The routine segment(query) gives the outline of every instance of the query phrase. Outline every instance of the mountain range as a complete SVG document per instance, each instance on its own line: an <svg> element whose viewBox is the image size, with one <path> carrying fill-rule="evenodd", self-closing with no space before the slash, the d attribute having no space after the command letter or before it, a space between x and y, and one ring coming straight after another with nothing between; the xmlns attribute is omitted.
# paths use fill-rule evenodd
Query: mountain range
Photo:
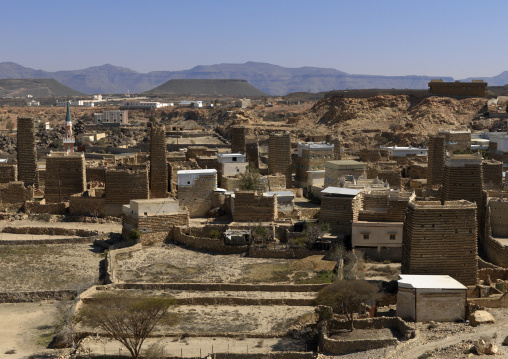
<svg viewBox="0 0 508 359"><path fill-rule="evenodd" d="M356 75L330 68L308 67L290 68L259 62L247 62L243 64L233 64L199 65L188 70L178 71L155 71L147 73L140 73L127 68L115 66L109 64L76 70L50 72L28 68L12 62L1 62L0 67L0 79L54 79L75 90L86 94L103 93L139 93L151 90L169 80L176 79L240 79L245 80L258 89L271 95L283 95L294 92L318 92L334 90L379 88L380 89L426 89L431 79L440 78L446 81L453 81L453 77L433 76L419 76L415 75L397 76ZM501 86L508 83L508 70L495 77L474 78L486 80L490 86Z"/></svg>

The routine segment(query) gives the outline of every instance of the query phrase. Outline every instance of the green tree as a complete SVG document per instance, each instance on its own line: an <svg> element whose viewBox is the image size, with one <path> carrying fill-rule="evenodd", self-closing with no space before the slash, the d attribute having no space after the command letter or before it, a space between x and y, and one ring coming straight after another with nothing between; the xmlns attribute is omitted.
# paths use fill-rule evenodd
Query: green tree
<svg viewBox="0 0 508 359"><path fill-rule="evenodd" d="M133 358L139 359L141 348L145 340L155 328L159 324L173 325L177 323L177 318L175 314L169 313L169 309L177 302L172 298L161 298L122 296L110 293L101 293L81 308L78 314L78 318L83 324L92 328L103 330L127 348Z"/></svg>
<svg viewBox="0 0 508 359"><path fill-rule="evenodd" d="M354 330L354 314L360 312L363 305L373 305L379 296L379 291L377 287L370 283L364 280L338 280L319 291L316 298L316 302L321 305L326 305L331 307L334 312L345 315L349 323L350 332Z"/></svg>
<svg viewBox="0 0 508 359"><path fill-rule="evenodd" d="M258 170L253 163L250 163L245 173L240 174L240 190L248 190L252 191L257 190L260 186L261 180L261 176Z"/></svg>
<svg viewBox="0 0 508 359"><path fill-rule="evenodd" d="M11 121L13 120L9 120L6 124L6 129L10 131L8 132L11 132L13 130L14 126L13 122Z"/></svg>

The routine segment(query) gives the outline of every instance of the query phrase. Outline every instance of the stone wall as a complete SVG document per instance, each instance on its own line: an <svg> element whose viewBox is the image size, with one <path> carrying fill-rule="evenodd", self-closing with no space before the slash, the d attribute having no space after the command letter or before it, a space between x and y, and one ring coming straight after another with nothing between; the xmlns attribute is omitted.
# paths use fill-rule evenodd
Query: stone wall
<svg viewBox="0 0 508 359"><path fill-rule="evenodd" d="M18 182L11 182L7 184L0 185L0 203L5 204L20 204L26 201L31 201L34 196L34 190L33 186L29 186L25 187L24 183L20 181Z"/></svg>
<svg viewBox="0 0 508 359"><path fill-rule="evenodd" d="M0 292L0 303L11 303L34 302L39 302L49 300L71 300L77 297L77 293L72 290L56 290L54 291L38 291L4 292Z"/></svg>
<svg viewBox="0 0 508 359"><path fill-rule="evenodd" d="M240 191L235 193L234 203L233 218L234 221L252 221L271 222L276 221L278 217L277 202L277 196L265 197L254 192Z"/></svg>
<svg viewBox="0 0 508 359"><path fill-rule="evenodd" d="M94 182L105 183L105 178L106 168L104 167L86 167L86 178L87 182Z"/></svg>
<svg viewBox="0 0 508 359"><path fill-rule="evenodd" d="M502 167L503 163L499 161L491 160L484 160L482 163L482 172L484 187L488 189L496 189L501 190L503 187L503 169Z"/></svg>
<svg viewBox="0 0 508 359"><path fill-rule="evenodd" d="M170 231L173 226L188 225L189 221L189 214L186 210L182 212L160 216L138 216L124 213L122 216L122 235L124 239L128 239L132 230L137 229L144 234L147 233L162 232L166 233Z"/></svg>
<svg viewBox="0 0 508 359"><path fill-rule="evenodd" d="M49 175L45 178L45 198L47 203L53 203L69 201L71 195L84 192L86 189L86 178L85 159L83 154L79 155L75 154L71 155L58 156L52 155L48 156L46 162L46 171Z"/></svg>
<svg viewBox="0 0 508 359"><path fill-rule="evenodd" d="M71 196L69 202L69 213L72 215L90 216L99 217L105 217L105 197L97 197L83 196L83 194L77 194Z"/></svg>
<svg viewBox="0 0 508 359"><path fill-rule="evenodd" d="M348 329L348 321L329 320L328 322L323 322L321 325L319 339L319 350L325 353L342 355L354 352L382 348L398 344L398 340L394 337L393 339L364 339L350 340L332 339L328 336L335 330ZM414 335L414 330L408 324L398 317L381 317L383 318L359 319L354 321L354 326L356 330L367 329L377 329L386 328L395 329L401 333L404 337L410 337Z"/></svg>
<svg viewBox="0 0 508 359"><path fill-rule="evenodd" d="M217 186L217 174L211 175L201 175L195 179L194 185L178 186L178 199L181 206L185 206L188 210L191 218L196 217L205 217L212 208L213 200L213 193Z"/></svg>
<svg viewBox="0 0 508 359"><path fill-rule="evenodd" d="M318 251L310 250L306 248L297 248L277 249L273 249L268 247L264 248L260 247L253 246L249 247L247 256L254 258L273 258L296 259L300 259L315 255L325 255L327 251Z"/></svg>
<svg viewBox="0 0 508 359"><path fill-rule="evenodd" d="M7 183L17 181L17 167L15 164L9 163L0 163L0 183Z"/></svg>
<svg viewBox="0 0 508 359"><path fill-rule="evenodd" d="M320 219L330 224L332 233L336 233L348 235L351 235L353 221L358 221L358 216L362 206L362 198L361 194L356 196L324 196L321 198Z"/></svg>
<svg viewBox="0 0 508 359"><path fill-rule="evenodd" d="M39 183L37 168L37 161L36 142L33 118L17 118L17 154L18 176L18 180L30 185L34 185L38 189Z"/></svg>
<svg viewBox="0 0 508 359"><path fill-rule="evenodd" d="M24 211L28 214L33 213L56 214L65 214L69 203L64 202L52 203L46 203L43 201L26 201L24 205Z"/></svg>

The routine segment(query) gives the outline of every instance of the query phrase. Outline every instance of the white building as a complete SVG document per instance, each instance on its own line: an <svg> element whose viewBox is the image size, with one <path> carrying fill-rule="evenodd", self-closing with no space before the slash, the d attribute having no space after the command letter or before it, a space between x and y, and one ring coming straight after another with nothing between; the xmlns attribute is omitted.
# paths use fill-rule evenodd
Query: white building
<svg viewBox="0 0 508 359"><path fill-rule="evenodd" d="M397 305L397 316L405 320L409 320L417 322L428 322L433 321L442 322L465 321L466 317L467 293L467 287L451 277L447 275L407 275L403 274L398 282Z"/></svg>
<svg viewBox="0 0 508 359"><path fill-rule="evenodd" d="M389 156L396 157L405 157L409 155L423 156L427 156L428 148L423 148L408 146L410 147L400 147L396 146L386 147L380 146L380 149L388 151Z"/></svg>
<svg viewBox="0 0 508 359"><path fill-rule="evenodd" d="M101 113L94 113L94 117L95 123L96 125L103 124L111 124L115 123L122 124L128 124L128 111L126 110L118 110L114 111L105 111Z"/></svg>
<svg viewBox="0 0 508 359"><path fill-rule="evenodd" d="M173 103L162 103L158 102L140 101L127 101L122 103L121 109L145 109L143 110L155 109L164 107L173 106Z"/></svg>
<svg viewBox="0 0 508 359"><path fill-rule="evenodd" d="M146 199L130 200L130 205L123 205L123 213L138 216L158 216L174 214L179 212L179 204L177 200L172 198L158 198L156 199Z"/></svg>
<svg viewBox="0 0 508 359"><path fill-rule="evenodd" d="M236 153L221 153L217 154L217 159L219 163L226 163L241 162L245 162L246 158L246 154Z"/></svg>
<svg viewBox="0 0 508 359"><path fill-rule="evenodd" d="M198 169L194 170L183 170L177 171L178 181L178 186L194 186L195 184L195 180L204 175L206 176L213 175L217 175L217 170L213 169Z"/></svg>
<svg viewBox="0 0 508 359"><path fill-rule="evenodd" d="M180 103L179 101L179 106L193 106L195 108L202 108L203 106L203 101L181 101Z"/></svg>
<svg viewBox="0 0 508 359"><path fill-rule="evenodd" d="M352 224L352 248L362 251L371 259L382 260L400 261L402 258L402 240L403 222L377 222L357 221Z"/></svg>

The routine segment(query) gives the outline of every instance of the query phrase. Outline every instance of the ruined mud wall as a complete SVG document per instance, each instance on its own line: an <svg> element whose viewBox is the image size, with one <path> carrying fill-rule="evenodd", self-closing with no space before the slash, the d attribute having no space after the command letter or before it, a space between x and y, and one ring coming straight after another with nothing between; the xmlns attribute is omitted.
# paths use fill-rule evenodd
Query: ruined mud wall
<svg viewBox="0 0 508 359"><path fill-rule="evenodd" d="M106 173L105 198L106 207L105 211L107 215L113 215L118 216L122 214L122 205L129 204L131 199L149 199L149 189L148 172L145 170L131 170L123 169L121 170L107 170Z"/></svg>
<svg viewBox="0 0 508 359"><path fill-rule="evenodd" d="M103 217L105 216L105 197L85 197L79 194L70 197L69 204L69 213L72 215Z"/></svg>
<svg viewBox="0 0 508 359"><path fill-rule="evenodd" d="M184 212L161 216L140 216L123 213L122 217L122 236L124 239L128 239L132 230L137 229L143 233L152 233L161 232L166 233L170 231L173 226L188 225L189 221L189 213L186 211Z"/></svg>
<svg viewBox="0 0 508 359"><path fill-rule="evenodd" d="M185 206L188 210L191 218L196 217L205 217L212 207L213 201L213 192L217 187L217 174L211 175L200 175L200 177L195 179L195 182L193 186L178 186L178 199L181 206Z"/></svg>
<svg viewBox="0 0 508 359"><path fill-rule="evenodd" d="M24 205L24 211L28 214L32 213L55 214L65 214L68 205L69 204L65 202L53 203L43 203L36 201L27 201Z"/></svg>
<svg viewBox="0 0 508 359"><path fill-rule="evenodd" d="M7 183L15 181L17 181L17 167L15 164L7 163L0 163L0 183Z"/></svg>
<svg viewBox="0 0 508 359"><path fill-rule="evenodd" d="M246 192L236 192L234 200L234 204L233 221L254 221L269 222L276 221L278 217L277 202L277 196L269 197L263 197L262 195L258 195L254 192Z"/></svg>
<svg viewBox="0 0 508 359"><path fill-rule="evenodd" d="M31 201L34 196L34 190L32 186L24 186L23 182L11 182L6 185L0 185L0 203L7 204L18 204L23 203L26 201Z"/></svg>
<svg viewBox="0 0 508 359"><path fill-rule="evenodd" d="M67 156L48 156L46 162L46 171L48 175L45 179L45 198L47 203L53 203L69 201L71 195L84 192L86 189L86 177L85 160L83 155L71 155Z"/></svg>

